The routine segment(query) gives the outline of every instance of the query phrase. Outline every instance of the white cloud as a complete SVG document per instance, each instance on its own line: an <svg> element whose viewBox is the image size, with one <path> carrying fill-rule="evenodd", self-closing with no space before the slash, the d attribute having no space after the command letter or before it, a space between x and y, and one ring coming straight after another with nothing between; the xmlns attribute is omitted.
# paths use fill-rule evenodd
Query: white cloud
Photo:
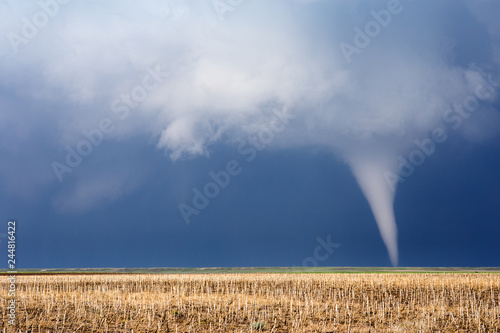
<svg viewBox="0 0 500 333"><path fill-rule="evenodd" d="M362 29L374 18L370 12L388 9L388 1L247 1L227 13L222 22L210 2L149 0L143 1L72 2L61 8L58 14L14 56L5 37L0 43L0 70L3 74L0 87L16 90L16 98L43 105L45 111L37 117L57 122L61 147L81 139L81 130L93 128L104 117L113 117L118 129L111 135L118 140L145 133L155 136L158 147L166 150L173 159L189 156L208 155L209 146L225 136L241 137L261 126L269 119L268 105L279 105L297 116L290 126L291 131L274 144L281 146L319 145L331 148L344 157L354 170L364 170L362 164L369 162L377 167L388 165L418 137L441 125L443 112L473 93L477 86L478 66L487 72L498 73L499 33L497 16L492 14L498 6L493 0L481 2L465 1L420 2L401 1L402 11L353 57L349 65L339 47L340 42L354 43L356 25ZM120 121L111 109L112 102L141 82L147 67L159 64L170 75L132 114L130 121ZM98 192L97 198L116 199L121 179L81 182L68 200L59 199L58 205L72 210L92 206L92 193ZM27 1L18 1L0 27L2 34L22 31L20 18L38 9ZM467 39L481 42L491 53L476 59L476 50L466 50L468 63L458 62L460 43ZM498 118L489 104L493 96L483 106L490 111L477 118L468 133L478 133L477 127L488 123L490 134L497 131ZM478 26L485 26L488 34L463 36L456 31L481 31ZM450 16L459 8L469 8L468 18ZM469 25L460 30L454 28L464 24ZM365 175L358 175L358 181L362 182Z"/></svg>

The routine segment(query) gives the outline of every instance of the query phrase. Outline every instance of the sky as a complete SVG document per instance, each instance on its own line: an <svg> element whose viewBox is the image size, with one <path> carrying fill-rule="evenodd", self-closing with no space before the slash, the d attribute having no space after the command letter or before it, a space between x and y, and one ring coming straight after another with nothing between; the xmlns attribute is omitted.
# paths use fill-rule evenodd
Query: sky
<svg viewBox="0 0 500 333"><path fill-rule="evenodd" d="M499 266L500 207L500 20L500 4L496 1L448 0L438 1L384 0L214 0L76 1L60 0L22 1L0 0L0 221L0 253L7 254L7 221L16 219L16 268L298 266Z"/></svg>

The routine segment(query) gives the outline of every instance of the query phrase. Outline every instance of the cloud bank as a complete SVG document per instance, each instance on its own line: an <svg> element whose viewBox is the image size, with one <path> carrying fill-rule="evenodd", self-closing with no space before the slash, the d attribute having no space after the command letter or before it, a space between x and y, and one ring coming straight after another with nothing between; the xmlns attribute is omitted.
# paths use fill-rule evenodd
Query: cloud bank
<svg viewBox="0 0 500 333"><path fill-rule="evenodd" d="M82 131L98 128L103 118L110 119L115 127L104 139L120 141L143 135L151 136L155 144L173 159L209 156L211 144L220 143L237 146L238 141L265 127L276 109L296 115L286 131L272 144L275 149L315 146L327 148L350 165L354 175L370 205L393 264L397 265L397 233L393 205L398 178L389 186L386 174L400 175L401 162L398 158L414 149L416 139L427 138L435 128L449 128L456 123L457 109L469 97L482 92L474 119L464 118L459 133L477 142L496 135L500 122L498 111L495 107L496 89L487 78L498 78L500 66L500 36L497 15L500 9L495 1L346 1L284 1L213 1L147 0L140 3L133 1L67 1L43 0L37 3L26 1L2 1L0 5L2 10L0 52L0 119L4 125L25 123L29 133L40 133L49 128L51 141L61 153L55 160L64 163L65 147L76 147L83 137ZM91 186L91 182L78 179L73 192L55 200L56 205L69 209L88 196L113 197L131 187L117 176L110 186ZM146 78L152 67L163 74L161 83L148 90ZM8 138L10 147L22 141L22 135L18 132ZM2 175L4 184L8 178L6 170Z"/></svg>

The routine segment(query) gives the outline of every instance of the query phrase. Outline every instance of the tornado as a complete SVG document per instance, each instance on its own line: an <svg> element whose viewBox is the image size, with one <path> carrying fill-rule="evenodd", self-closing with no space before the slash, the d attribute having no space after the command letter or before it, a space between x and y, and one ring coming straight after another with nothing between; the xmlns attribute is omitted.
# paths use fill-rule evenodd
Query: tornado
<svg viewBox="0 0 500 333"><path fill-rule="evenodd" d="M394 200L395 192L386 182L384 178L384 173L391 170L389 165L382 160L365 160L360 159L349 162L352 172L364 195L368 202L378 227L382 239L387 249L392 265L397 267L398 263L398 253L397 228L394 211Z"/></svg>

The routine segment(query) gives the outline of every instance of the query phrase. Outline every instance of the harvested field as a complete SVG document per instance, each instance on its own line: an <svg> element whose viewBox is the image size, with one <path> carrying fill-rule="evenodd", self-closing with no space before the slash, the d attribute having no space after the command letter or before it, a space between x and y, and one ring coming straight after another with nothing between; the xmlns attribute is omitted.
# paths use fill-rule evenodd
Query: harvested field
<svg viewBox="0 0 500 333"><path fill-rule="evenodd" d="M438 332L500 332L500 274L426 274L389 273L383 274L147 274L17 276L17 324L22 332L252 332ZM7 282L5 278L0 282L0 294L2 298L1 323L3 332L15 332L7 323Z"/></svg>

